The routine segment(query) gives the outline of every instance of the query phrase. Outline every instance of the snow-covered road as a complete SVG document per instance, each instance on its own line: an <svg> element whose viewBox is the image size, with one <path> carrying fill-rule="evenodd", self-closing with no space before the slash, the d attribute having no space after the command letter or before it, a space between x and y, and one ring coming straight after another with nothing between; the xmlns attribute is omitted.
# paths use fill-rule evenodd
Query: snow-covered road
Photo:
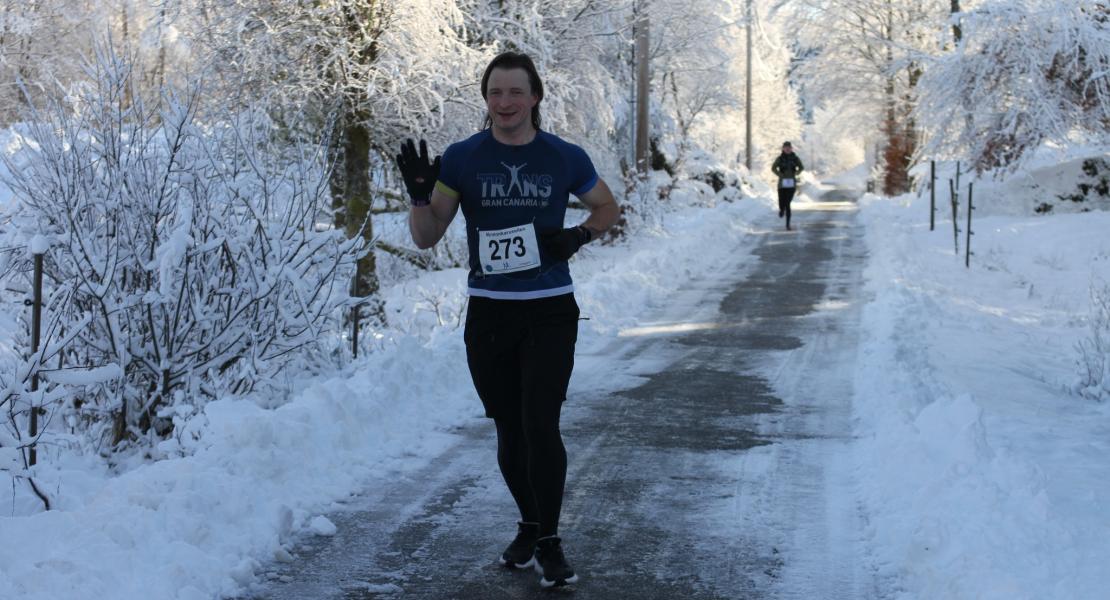
<svg viewBox="0 0 1110 600"><path fill-rule="evenodd" d="M786 232L772 215L762 222L754 261L739 252L732 266L676 291L665 311L623 331L611 344L580 354L563 423L570 461L562 533L569 558L582 575L574 597L585 599L871 598L881 596L860 543L862 520L852 477L851 405L865 249L853 202L817 202L796 213L797 231ZM335 536L305 539L289 562L272 566L278 580L252 598L430 598L489 599L542 597L534 573L505 571L494 560L515 529L515 510L497 472L492 425L483 420L457 430L457 442L431 462L413 459L419 467L385 473L341 513L328 516L338 526ZM715 244L733 244L735 240L705 240Z"/></svg>

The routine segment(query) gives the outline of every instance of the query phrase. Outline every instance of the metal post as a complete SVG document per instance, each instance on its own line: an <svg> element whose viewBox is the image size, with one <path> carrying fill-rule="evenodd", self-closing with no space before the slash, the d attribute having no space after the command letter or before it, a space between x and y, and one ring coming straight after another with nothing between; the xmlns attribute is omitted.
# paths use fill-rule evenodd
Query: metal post
<svg viewBox="0 0 1110 600"><path fill-rule="evenodd" d="M955 186L957 193L960 188L960 173L961 175L960 167L960 163L958 160L956 163Z"/></svg>
<svg viewBox="0 0 1110 600"><path fill-rule="evenodd" d="M360 325L360 305L357 304L353 307L351 320L352 324L352 354L354 359L358 358L359 333Z"/></svg>
<svg viewBox="0 0 1110 600"><path fill-rule="evenodd" d="M972 211L974 210L972 197L973 187L973 183L969 183L967 215L967 226L965 248L966 255L965 258L965 266L970 269L970 257L972 253L970 249L970 239L973 234L972 227Z"/></svg>
<svg viewBox="0 0 1110 600"><path fill-rule="evenodd" d="M35 363L31 378L31 391L35 393L38 389L39 351L41 335L42 294L43 272L43 254L37 252L33 257L33 288L31 334L32 355ZM32 399L30 412L28 461L30 466L34 466L37 462L37 452L35 440L38 434L38 415L40 408L34 404L34 393Z"/></svg>
<svg viewBox="0 0 1110 600"><path fill-rule="evenodd" d="M745 164L750 174L752 167L752 56L753 43L752 45L752 0L748 0L747 5L746 28L746 79L745 96L746 125L745 148Z"/></svg>
<svg viewBox="0 0 1110 600"><path fill-rule="evenodd" d="M648 26L649 22L646 7L646 1L642 0L638 4L638 11L635 26L636 82L637 97L636 114L636 168L641 176L646 175L650 167L649 150L649 111L650 105L649 93L650 73L649 69L650 55Z"/></svg>
<svg viewBox="0 0 1110 600"><path fill-rule="evenodd" d="M958 235L960 231L958 228L958 192L952 179L949 178L951 199L952 217L954 236L954 241L955 253L958 257L959 252L958 245Z"/></svg>
<svg viewBox="0 0 1110 600"><path fill-rule="evenodd" d="M935 196L935 186L936 178L935 159L930 162L930 231L935 230L935 215L936 211Z"/></svg>

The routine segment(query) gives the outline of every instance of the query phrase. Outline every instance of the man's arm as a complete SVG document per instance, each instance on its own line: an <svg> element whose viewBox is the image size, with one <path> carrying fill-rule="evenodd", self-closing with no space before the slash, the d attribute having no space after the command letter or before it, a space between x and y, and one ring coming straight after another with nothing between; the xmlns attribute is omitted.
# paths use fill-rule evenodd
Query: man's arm
<svg viewBox="0 0 1110 600"><path fill-rule="evenodd" d="M579 196L579 198L589 211L591 215L581 225L589 230L593 239L597 239L616 223L620 216L620 208L605 181L599 178L596 185L589 191Z"/></svg>
<svg viewBox="0 0 1110 600"><path fill-rule="evenodd" d="M607 185L599 178L593 187L589 191L577 196L586 206L590 214L586 221L579 226L539 233L540 241L548 256L557 261L569 260L583 245L599 237L616 223L620 215L620 209Z"/></svg>
<svg viewBox="0 0 1110 600"><path fill-rule="evenodd" d="M411 206L409 216L410 233L414 242L418 248L423 249L431 248L442 238L451 222L457 213L459 206L459 200L450 196L437 188L432 193L429 204L425 206Z"/></svg>
<svg viewBox="0 0 1110 600"><path fill-rule="evenodd" d="M771 167L772 171L775 175L781 175L780 170L781 166L780 164L781 156L776 158L773 162Z"/></svg>

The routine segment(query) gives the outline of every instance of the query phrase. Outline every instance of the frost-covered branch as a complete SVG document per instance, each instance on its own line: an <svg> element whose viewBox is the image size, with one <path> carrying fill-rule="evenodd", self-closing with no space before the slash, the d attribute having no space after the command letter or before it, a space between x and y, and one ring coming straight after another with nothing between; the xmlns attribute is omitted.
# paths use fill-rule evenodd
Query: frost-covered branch
<svg viewBox="0 0 1110 600"><path fill-rule="evenodd" d="M204 97L199 83L183 89L166 88L151 98L133 87L128 58L105 48L87 70L90 77L71 90L62 90L37 112L19 138L20 148L9 161L10 187L21 201L13 223L27 235L45 235L53 241L45 257L49 285L43 349L26 361L26 373L45 373L45 360L59 359L44 380L45 401L17 388L7 405L18 416L27 402L88 421L90 435L108 435L115 442L168 434L173 422L161 416L181 402L195 407L218 394L249 392L341 328L340 309L348 305L347 285L364 242L318 226L317 219L328 211L328 142L292 144L273 135L273 123L266 114L247 108L218 120L201 120Z"/></svg>
<svg viewBox="0 0 1110 600"><path fill-rule="evenodd" d="M951 53L943 55L929 65L921 82L921 102L916 116L929 133L921 154L928 156L969 159L980 170L1002 167L1016 168L1030 152L1046 142L1077 143L1105 141L1110 133L1110 13L1105 6L1080 0L1066 0L1050 3L1025 0L1014 2L992 2L964 15L962 43Z"/></svg>

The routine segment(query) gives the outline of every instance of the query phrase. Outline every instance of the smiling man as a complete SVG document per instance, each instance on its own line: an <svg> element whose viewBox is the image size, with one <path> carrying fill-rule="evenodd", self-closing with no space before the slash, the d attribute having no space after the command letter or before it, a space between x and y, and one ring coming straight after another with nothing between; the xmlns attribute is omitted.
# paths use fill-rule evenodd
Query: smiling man
<svg viewBox="0 0 1110 600"><path fill-rule="evenodd" d="M601 236L619 218L619 208L605 182L599 178L589 157L581 148L541 129L540 105L545 91L533 61L524 54L506 52L493 59L484 72L480 87L487 109L484 130L447 148L443 156L430 162L426 144L421 140L419 155L411 139L403 145L397 161L411 199L410 231L416 245L423 249L437 244L461 207L466 223L470 270L468 278L469 301L464 334L469 368L487 417L496 421L498 465L520 512L516 535L499 560L509 568L534 567L541 575L541 587L572 585L579 579L565 558L558 529L568 463L558 424L573 365L579 312L567 261L585 244ZM570 194L577 196L590 212L584 223L568 228L563 223Z"/></svg>

